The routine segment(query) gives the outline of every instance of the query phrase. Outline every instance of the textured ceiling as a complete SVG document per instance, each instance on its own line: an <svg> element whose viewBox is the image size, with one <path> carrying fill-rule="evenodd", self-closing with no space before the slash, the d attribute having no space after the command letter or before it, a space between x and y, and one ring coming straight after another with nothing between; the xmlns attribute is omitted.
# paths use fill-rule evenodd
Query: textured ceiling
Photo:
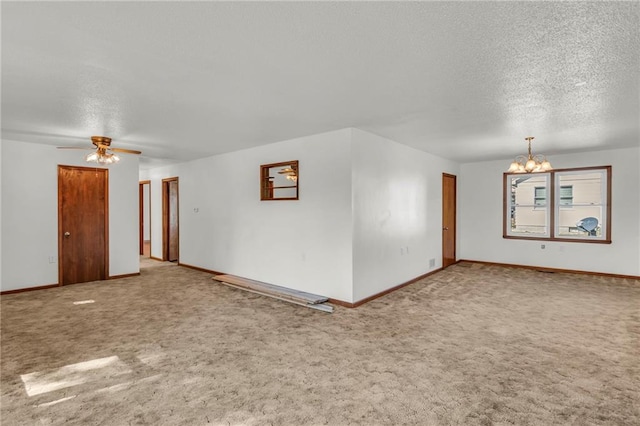
<svg viewBox="0 0 640 426"><path fill-rule="evenodd" d="M88 145L91 134L109 135L117 146L143 150L147 165L161 164L160 159L186 160L346 127L357 127L428 152L462 162L509 157L526 151L525 136L535 135L534 151L548 154L640 145L640 3L634 2L267 2L43 2L2 2L2 138L60 145Z"/></svg>

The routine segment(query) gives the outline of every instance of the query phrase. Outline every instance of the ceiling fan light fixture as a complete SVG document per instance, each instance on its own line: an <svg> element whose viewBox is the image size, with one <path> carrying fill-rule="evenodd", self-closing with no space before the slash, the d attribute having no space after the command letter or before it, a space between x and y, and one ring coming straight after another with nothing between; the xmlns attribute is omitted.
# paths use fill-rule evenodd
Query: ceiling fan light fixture
<svg viewBox="0 0 640 426"><path fill-rule="evenodd" d="M297 182L298 178L296 169L295 169L291 167L287 167L282 169L277 173L285 175L285 178L293 182Z"/></svg>
<svg viewBox="0 0 640 426"><path fill-rule="evenodd" d="M103 160L101 164L109 165L110 164L115 164L119 162L121 160L120 159L117 155L113 154L109 154L107 153L102 157L102 161Z"/></svg>
<svg viewBox="0 0 640 426"><path fill-rule="evenodd" d="M84 158L88 162L94 162L101 165L108 165L117 163L121 160L117 155L104 152L97 151L89 154Z"/></svg>

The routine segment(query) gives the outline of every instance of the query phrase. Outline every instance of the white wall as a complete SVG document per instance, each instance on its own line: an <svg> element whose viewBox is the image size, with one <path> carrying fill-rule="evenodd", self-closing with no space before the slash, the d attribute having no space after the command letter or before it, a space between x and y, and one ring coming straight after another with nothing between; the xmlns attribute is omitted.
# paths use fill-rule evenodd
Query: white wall
<svg viewBox="0 0 640 426"><path fill-rule="evenodd" d="M180 263L241 276L351 302L353 298L352 289L351 155L350 130L347 129L290 140L142 172L139 179L150 179L152 183L152 256L161 257L162 237L161 179L179 176ZM260 164L299 160L299 201L260 201Z"/></svg>
<svg viewBox="0 0 640 426"><path fill-rule="evenodd" d="M576 243L541 241L511 240L502 238L503 199L502 188L503 173L508 167L508 160L464 164L461 168L461 177L459 184L460 259L464 259L565 269L639 276L640 272L640 178L638 168L640 161L640 147L565 155L555 155L550 159L555 169L566 168L612 165L612 201L611 244ZM543 251L541 244L547 246Z"/></svg>
<svg viewBox="0 0 640 426"><path fill-rule="evenodd" d="M314 293L349 302L356 302L442 266L441 246L442 173L459 174L457 164L357 129L344 129L170 166L142 171L139 180L152 180L152 256L162 258L162 229L161 182L163 178L179 177L180 229L180 263L241 276ZM300 160L299 201L260 201L259 184L259 165L290 160ZM435 259L435 265L429 268L429 259Z"/></svg>
<svg viewBox="0 0 640 426"><path fill-rule="evenodd" d="M2 204L2 273L0 287L2 291L53 284L58 282L58 247L57 164L87 166L83 158L86 152L71 150L59 150L51 146L3 140L1 164ZM123 155L119 164L110 167L109 174L109 272L111 276L139 272L138 243L138 158ZM50 257L54 258L54 263L49 262Z"/></svg>
<svg viewBox="0 0 640 426"><path fill-rule="evenodd" d="M442 172L458 175L459 170L457 164L357 129L353 129L352 168L353 192L353 266L354 300L358 301L412 279L442 266ZM435 259L435 267L429 267L429 259Z"/></svg>

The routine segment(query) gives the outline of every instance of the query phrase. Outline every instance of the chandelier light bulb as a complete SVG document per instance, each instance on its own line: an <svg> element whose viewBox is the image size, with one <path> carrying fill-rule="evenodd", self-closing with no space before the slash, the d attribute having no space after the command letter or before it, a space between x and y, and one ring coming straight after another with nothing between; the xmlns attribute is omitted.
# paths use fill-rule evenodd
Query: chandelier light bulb
<svg viewBox="0 0 640 426"><path fill-rule="evenodd" d="M547 171L552 169L550 162L546 160L545 159L541 165L542 172L543 171Z"/></svg>
<svg viewBox="0 0 640 426"><path fill-rule="evenodd" d="M108 165L118 163L121 159L116 155L105 152L97 151L89 154L84 158L88 162L94 162L101 165Z"/></svg>
<svg viewBox="0 0 640 426"><path fill-rule="evenodd" d="M92 152L85 157L85 160L88 162L97 162L98 160L98 153L96 152Z"/></svg>
<svg viewBox="0 0 640 426"><path fill-rule="evenodd" d="M532 172L536 167L536 163L533 159L529 159L525 165L525 170L528 172Z"/></svg>

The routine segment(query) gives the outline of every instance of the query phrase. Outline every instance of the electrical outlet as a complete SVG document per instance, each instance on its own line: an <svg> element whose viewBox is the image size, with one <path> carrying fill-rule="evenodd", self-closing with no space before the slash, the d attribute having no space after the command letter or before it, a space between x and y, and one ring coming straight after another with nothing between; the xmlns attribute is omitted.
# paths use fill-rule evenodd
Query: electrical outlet
<svg viewBox="0 0 640 426"><path fill-rule="evenodd" d="M429 267L431 268L435 267L435 259L430 259L429 262Z"/></svg>
<svg viewBox="0 0 640 426"><path fill-rule="evenodd" d="M50 264L56 263L56 259L55 256L49 256L48 259Z"/></svg>

